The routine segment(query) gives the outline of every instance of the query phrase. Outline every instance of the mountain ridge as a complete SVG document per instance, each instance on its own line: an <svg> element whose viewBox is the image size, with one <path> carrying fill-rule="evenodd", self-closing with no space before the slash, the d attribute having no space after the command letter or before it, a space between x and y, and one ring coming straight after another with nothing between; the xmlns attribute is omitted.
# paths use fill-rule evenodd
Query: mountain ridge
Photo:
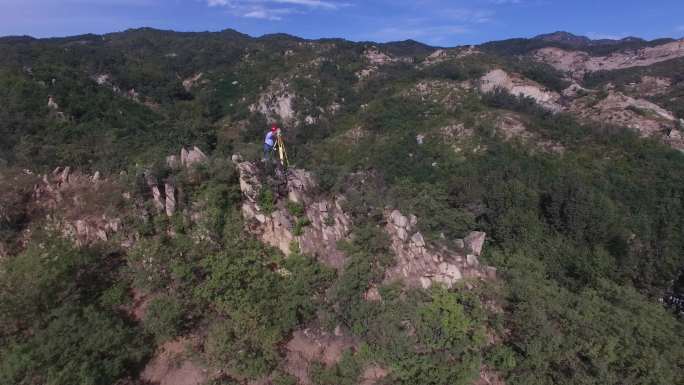
<svg viewBox="0 0 684 385"><path fill-rule="evenodd" d="M234 31L191 33L139 29L111 34L35 40L25 37L0 41L0 384L237 385L568 385L681 384L684 358L682 305L684 286L684 41L595 43L574 49L562 40L587 41L564 33L540 39L516 39L473 46L436 48L412 40L390 43L352 42L341 39L307 40L280 34L252 37ZM264 145L264 136L277 124L289 157L287 169Z"/></svg>

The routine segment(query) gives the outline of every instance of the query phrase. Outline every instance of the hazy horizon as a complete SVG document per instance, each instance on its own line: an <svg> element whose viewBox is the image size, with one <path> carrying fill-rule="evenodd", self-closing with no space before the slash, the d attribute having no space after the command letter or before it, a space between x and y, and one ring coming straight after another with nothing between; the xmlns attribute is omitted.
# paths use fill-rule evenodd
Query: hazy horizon
<svg viewBox="0 0 684 385"><path fill-rule="evenodd" d="M595 39L607 38L616 39L633 36L651 40L664 37L681 38L684 34L684 23L679 16L684 14L684 2L665 0L656 5L645 1L625 3L617 0L596 1L580 0L569 3L555 0L475 0L449 1L443 0L397 1L379 0L362 2L358 0L55 0L0 0L0 36L64 37L89 33L102 34L144 27L182 32L216 31L231 29L253 36L276 33L285 33L308 39L339 38L355 41L389 42L411 39L435 46L457 46L518 37L526 38L556 31L565 31Z"/></svg>

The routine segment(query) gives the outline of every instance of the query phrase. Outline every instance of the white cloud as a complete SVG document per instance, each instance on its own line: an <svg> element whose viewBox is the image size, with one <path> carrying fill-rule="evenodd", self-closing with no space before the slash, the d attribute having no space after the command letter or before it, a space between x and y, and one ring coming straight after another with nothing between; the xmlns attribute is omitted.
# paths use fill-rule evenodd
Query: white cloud
<svg viewBox="0 0 684 385"><path fill-rule="evenodd" d="M612 40L620 40L630 35L627 33L616 34L602 33L592 32L588 32L587 31L586 36L594 40L601 40L605 39Z"/></svg>
<svg viewBox="0 0 684 385"><path fill-rule="evenodd" d="M306 11L321 10L336 10L340 8L350 6L349 3L339 1L323 0L206 0L206 4L210 7L222 7L227 8L233 15L241 17L276 21L282 20L284 15L296 13L302 13Z"/></svg>
<svg viewBox="0 0 684 385"><path fill-rule="evenodd" d="M299 5L308 7L313 8L318 8L337 9L344 6L349 5L345 3L339 3L327 1L313 0L271 0L272 2L277 3L286 4Z"/></svg>
<svg viewBox="0 0 684 385"><path fill-rule="evenodd" d="M251 18L258 19L275 21L282 20L283 16L289 14L293 13L293 9L283 8L256 8L246 12L242 16L246 18Z"/></svg>
<svg viewBox="0 0 684 385"><path fill-rule="evenodd" d="M444 10L440 12L440 16L448 19L461 22L476 23L486 23L491 22L494 15L494 12L490 10L478 9L456 8L458 9L450 9Z"/></svg>

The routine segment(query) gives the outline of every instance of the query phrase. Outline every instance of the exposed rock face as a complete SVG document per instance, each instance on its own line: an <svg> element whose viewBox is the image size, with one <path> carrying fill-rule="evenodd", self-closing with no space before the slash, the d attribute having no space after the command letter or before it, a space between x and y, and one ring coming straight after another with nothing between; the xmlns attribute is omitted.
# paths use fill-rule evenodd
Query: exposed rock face
<svg viewBox="0 0 684 385"><path fill-rule="evenodd" d="M586 89L580 85L576 83L572 83L572 84L562 91L562 95L567 98L575 98L581 96L585 94L593 92L593 91Z"/></svg>
<svg viewBox="0 0 684 385"><path fill-rule="evenodd" d="M556 112L560 111L561 107L559 103L560 95L552 91L545 88L539 84L530 80L517 75L510 75L506 72L500 69L495 69L483 76L480 80L480 88L481 92L491 92L497 89L503 89L516 96L520 95L534 99L539 105L549 110Z"/></svg>
<svg viewBox="0 0 684 385"><path fill-rule="evenodd" d="M141 375L142 380L151 383L162 385L200 385L205 383L208 377L207 370L199 366L188 357L186 351L189 345L198 345L197 338L179 338L165 343L157 350L154 356L144 369ZM193 350L198 351L201 347L195 346Z"/></svg>
<svg viewBox="0 0 684 385"><path fill-rule="evenodd" d="M55 169L51 175L44 175L34 188L31 205L38 207L46 212L48 221L53 228L75 241L80 246L108 240L122 229L121 212L111 207L122 203L122 188L112 181L101 179L93 182L93 177L76 172L72 172L70 167Z"/></svg>
<svg viewBox="0 0 684 385"><path fill-rule="evenodd" d="M412 97L416 97L423 101L428 101L440 104L449 109L457 108L468 93L473 87L472 82L468 81L463 81L459 82L450 80L422 80L416 84L413 88L408 90L405 94Z"/></svg>
<svg viewBox="0 0 684 385"><path fill-rule="evenodd" d="M167 217L171 217L175 214L176 208L176 190L173 184L167 182L165 185L165 210Z"/></svg>
<svg viewBox="0 0 684 385"><path fill-rule="evenodd" d="M391 57L381 52L375 47L371 47L364 52L364 56L371 64L376 65L384 65L390 63L394 61Z"/></svg>
<svg viewBox="0 0 684 385"><path fill-rule="evenodd" d="M315 257L327 265L339 269L344 266L345 255L337 249L337 242L348 237L351 227L351 221L342 208L343 197L325 198L317 196L315 190L317 186L310 173L299 169L290 169L286 178L287 184L280 195L276 197L275 210L269 214L264 212L257 202L263 184L261 172L255 164L250 162L238 162L236 166L240 175L240 187L245 199L242 206L242 212L251 232L259 236L262 241L281 250L286 255L290 255L292 242L296 242L302 252ZM304 205L304 215L310 224L300 227L301 234L297 234L297 223L305 218L295 218L286 208L287 200Z"/></svg>
<svg viewBox="0 0 684 385"><path fill-rule="evenodd" d="M485 238L485 233L475 232L469 234L464 243L466 250L451 250L443 247L439 248L427 244L423 236L416 228L418 220L414 215L407 217L397 210L386 212L387 224L385 230L390 237L392 251L396 256L396 264L386 272L386 281L392 281L400 279L410 286L427 288L437 282L451 288L455 283L465 278L487 277L495 275L496 270L493 268L480 266L477 256L481 253Z"/></svg>
<svg viewBox="0 0 684 385"><path fill-rule="evenodd" d="M457 59L481 53L475 46L468 46L464 47L445 49L438 49L433 52L423 60L420 64L422 66L429 66L433 65L449 60Z"/></svg>
<svg viewBox="0 0 684 385"><path fill-rule="evenodd" d="M427 65L430 65L439 63L444 61L448 59L448 54L446 50L442 49L437 49L428 56L425 59L423 63Z"/></svg>
<svg viewBox="0 0 684 385"><path fill-rule="evenodd" d="M361 380L360 385L373 385L381 381L389 375L389 371L386 369L377 365L371 365L366 367L363 372L360 379Z"/></svg>
<svg viewBox="0 0 684 385"><path fill-rule="evenodd" d="M467 235L464 239L464 243L467 251L471 253L476 256L480 256L483 248L486 237L486 233L482 232L474 231Z"/></svg>
<svg viewBox="0 0 684 385"><path fill-rule="evenodd" d="M92 78L98 85L102 86L106 86L111 85L111 75L107 74L97 74L92 77Z"/></svg>
<svg viewBox="0 0 684 385"><path fill-rule="evenodd" d="M673 59L684 57L684 40L677 41L653 47L648 47L635 51L629 51L619 52L606 56L590 56L587 52L579 51L569 51L553 47L542 48L534 53L534 58L540 61L547 63L560 70L571 74L577 78L581 78L585 73L603 70L613 70L646 66Z"/></svg>
<svg viewBox="0 0 684 385"><path fill-rule="evenodd" d="M197 74L189 78L185 79L182 83L183 86L186 91L191 91L192 89L196 84L196 83L200 81L204 74L200 72L200 73Z"/></svg>
<svg viewBox="0 0 684 385"><path fill-rule="evenodd" d="M321 363L328 367L332 366L339 362L342 356L345 351L356 347L357 343L352 337L345 336L338 327L338 333L332 334L328 333L316 328L309 328L295 331L292 338L285 346L286 354L286 361L285 368L288 373L296 377L300 384L307 385L312 384L309 374L309 369L313 363Z"/></svg>
<svg viewBox="0 0 684 385"><path fill-rule="evenodd" d="M180 161L178 156L174 155L171 155L166 158L166 163L168 167L174 170L176 170L180 168Z"/></svg>
<svg viewBox="0 0 684 385"><path fill-rule="evenodd" d="M59 108L58 104L57 104L52 96L49 96L48 100L47 107L54 110L58 110Z"/></svg>
<svg viewBox="0 0 684 385"><path fill-rule="evenodd" d="M283 80L276 79L271 84L265 93L262 94L256 104L250 106L250 111L262 113L266 117L269 122L274 122L282 120L286 124L294 123L295 119L294 103L295 95L289 88L289 84Z"/></svg>
<svg viewBox="0 0 684 385"><path fill-rule="evenodd" d="M630 84L626 86L627 90L635 93L642 96L655 96L667 93L672 85L672 80L668 78L655 77L651 76L642 76L639 82Z"/></svg>
<svg viewBox="0 0 684 385"><path fill-rule="evenodd" d="M189 151L182 149L181 154L181 164L186 167L189 168L197 164L203 163L207 161L208 157L196 146L195 146ZM185 156L182 155L185 154Z"/></svg>
<svg viewBox="0 0 684 385"><path fill-rule="evenodd" d="M583 118L603 123L608 123L626 127L636 130L643 136L661 136L664 132L668 132L676 126L676 119L670 112L648 101L641 99L636 99L625 95L619 92L610 91L606 98L593 105L588 104L589 100L581 99L575 100L570 107L571 111Z"/></svg>

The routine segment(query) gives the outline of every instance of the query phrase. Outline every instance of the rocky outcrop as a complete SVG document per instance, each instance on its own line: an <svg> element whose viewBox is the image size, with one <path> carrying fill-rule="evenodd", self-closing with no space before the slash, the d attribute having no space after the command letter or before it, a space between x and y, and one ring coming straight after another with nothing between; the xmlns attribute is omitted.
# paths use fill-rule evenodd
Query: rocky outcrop
<svg viewBox="0 0 684 385"><path fill-rule="evenodd" d="M168 217L172 217L176 213L177 203L176 198L177 190L173 182L169 180L162 184L158 183L156 178L147 173L145 176L146 183L152 195L152 201L154 206L158 213L165 213Z"/></svg>
<svg viewBox="0 0 684 385"><path fill-rule="evenodd" d="M537 60L544 62L554 67L559 70L570 73L574 78L581 79L583 75L589 72L594 72L602 70L615 70L628 68L648 66L665 61L684 57L684 40L677 41L653 47L648 47L634 51L633 50L627 51L617 52L607 56L592 56L586 52L580 51L570 51L553 47L542 48L534 52L533 57Z"/></svg>
<svg viewBox="0 0 684 385"><path fill-rule="evenodd" d="M473 87L472 82L468 81L436 80L423 80L418 82L415 86L403 93L407 96L419 98L423 102L428 102L437 103L451 110L455 109L460 107L463 100L468 94Z"/></svg>
<svg viewBox="0 0 684 385"><path fill-rule="evenodd" d="M263 186L274 185L274 181L263 175L260 169L255 163L242 161L237 155L234 159L240 176L240 186L244 199L242 207L243 217L247 220L248 229L265 243L281 250L285 255L289 255L293 244L297 245L302 253L315 257L328 266L339 269L344 265L345 255L337 249L337 243L348 237L351 229L351 220L341 207L345 197L339 196L330 198L319 196L316 191L317 186L310 173L300 169L290 169L282 182L276 181L274 210L268 214L259 204L259 196L262 188L271 188ZM287 201L301 205L304 209L302 217L297 217L288 211Z"/></svg>
<svg viewBox="0 0 684 385"><path fill-rule="evenodd" d="M563 153L565 149L562 144L555 141L543 138L537 133L529 130L523 120L518 114L506 112L498 115L494 118L496 130L506 141L517 140L527 145L532 149L555 153Z"/></svg>
<svg viewBox="0 0 684 385"><path fill-rule="evenodd" d="M464 47L448 49L438 49L433 52L425 58L421 64L423 66L429 66L441 63L445 61L462 58L473 55L479 54L482 52L474 46L468 46Z"/></svg>
<svg viewBox="0 0 684 385"><path fill-rule="evenodd" d="M198 83L203 76L204 74L201 72L191 77L184 80L183 80L182 84L184 88L187 92L190 92L194 86Z"/></svg>
<svg viewBox="0 0 684 385"><path fill-rule="evenodd" d="M642 76L639 82L631 83L625 86L626 91L642 96L655 96L667 93L672 85L672 80L668 78L649 76Z"/></svg>
<svg viewBox="0 0 684 385"><path fill-rule="evenodd" d="M189 168L195 165L206 162L209 158L195 145L191 150L186 150L185 148L181 148L180 165Z"/></svg>
<svg viewBox="0 0 684 385"><path fill-rule="evenodd" d="M390 374L389 370L375 364L373 364L366 367L363 371L360 378L360 385L373 385L378 383L382 383L383 379Z"/></svg>
<svg viewBox="0 0 684 385"><path fill-rule="evenodd" d="M72 239L80 246L108 240L122 231L121 208L125 203L122 193L123 189L116 182L72 171L69 167L55 169L51 174L42 176L39 183L34 187L31 204L45 212L48 226Z"/></svg>
<svg viewBox="0 0 684 385"><path fill-rule="evenodd" d="M350 349L354 348L358 345L354 338L345 335L339 326L334 334L325 332L319 328L307 328L302 330L298 330L293 333L292 338L285 346L286 355L285 366L285 370L291 375L297 378L300 384L306 385L313 384L309 375L311 366L315 363L320 363L328 367L332 366L339 362L344 352Z"/></svg>
<svg viewBox="0 0 684 385"><path fill-rule="evenodd" d="M479 90L485 93L494 91L497 89L503 89L515 96L520 96L532 98L541 106L547 109L558 113L562 108L559 102L560 98L559 94L546 88L535 82L517 75L508 73L500 69L495 69L484 75L480 80Z"/></svg>
<svg viewBox="0 0 684 385"><path fill-rule="evenodd" d="M58 110L59 108L58 104L57 104L52 96L49 96L48 99L47 107L50 109L54 110Z"/></svg>
<svg viewBox="0 0 684 385"><path fill-rule="evenodd" d="M176 211L176 190L175 186L171 183L168 182L164 184L165 196L165 212L168 217L172 217Z"/></svg>
<svg viewBox="0 0 684 385"><path fill-rule="evenodd" d="M259 98L257 102L249 107L251 112L258 112L264 115L269 122L274 122L281 121L287 124L291 124L295 122L295 116L294 106L295 94L291 91L288 83L284 80L276 79L271 84L266 91Z"/></svg>
<svg viewBox="0 0 684 385"><path fill-rule="evenodd" d="M486 235L481 232L472 232L464 240L460 240L454 243L464 246L459 250L455 250L428 244L423 236L417 229L418 218L412 215L407 217L397 210L386 212L387 223L385 229L390 238L391 248L396 257L396 264L386 272L385 281L403 280L409 286L428 288L436 283L451 287L457 282L465 278L495 277L496 273L494 268L481 266L478 259L482 251Z"/></svg>
<svg viewBox="0 0 684 385"><path fill-rule="evenodd" d="M369 63L373 65L383 65L391 63L395 61L394 59L378 50L377 47L370 47L364 51L364 56Z"/></svg>
<svg viewBox="0 0 684 385"><path fill-rule="evenodd" d="M593 121L627 127L635 130L645 137L656 137L660 136L676 127L676 120L672 113L655 104L643 99L636 99L618 92L610 91L607 97L597 102L593 102L593 97L578 99L573 102L570 107L571 111L582 118Z"/></svg>

